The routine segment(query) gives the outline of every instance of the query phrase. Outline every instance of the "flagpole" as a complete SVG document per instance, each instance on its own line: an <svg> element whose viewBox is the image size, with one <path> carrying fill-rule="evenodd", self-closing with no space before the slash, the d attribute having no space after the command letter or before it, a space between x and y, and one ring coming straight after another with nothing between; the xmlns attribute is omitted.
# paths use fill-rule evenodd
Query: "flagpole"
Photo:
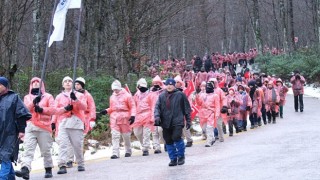
<svg viewBox="0 0 320 180"><path fill-rule="evenodd" d="M41 75L40 84L38 96L39 95L41 94L42 82L44 81L45 71L47 63L48 58L49 48L47 44L49 43L51 34L52 33L53 23L54 16L57 5L58 0L55 0L54 5L54 6L51 17L50 25L47 40L48 38L47 42L45 52L43 64L41 72Z"/></svg>
<svg viewBox="0 0 320 180"><path fill-rule="evenodd" d="M80 8L78 21L78 25L76 37L75 48L74 62L73 67L73 80L72 93L74 90L76 75L76 71L78 58L78 54L80 38L81 23L82 17L82 0L80 3Z"/></svg>

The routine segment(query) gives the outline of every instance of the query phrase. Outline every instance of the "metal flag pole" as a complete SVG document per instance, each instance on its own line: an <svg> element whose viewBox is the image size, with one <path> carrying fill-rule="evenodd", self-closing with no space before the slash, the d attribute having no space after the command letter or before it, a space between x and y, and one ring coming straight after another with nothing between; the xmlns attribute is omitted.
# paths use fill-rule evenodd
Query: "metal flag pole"
<svg viewBox="0 0 320 180"><path fill-rule="evenodd" d="M82 13L82 0L80 3L80 9L78 21L78 25L76 37L75 48L74 62L73 67L73 78L72 93L74 90L76 76L76 72L78 57L79 44L80 38L81 27Z"/></svg>
<svg viewBox="0 0 320 180"><path fill-rule="evenodd" d="M52 12L50 25L48 35L46 47L45 52L43 64L41 72L41 76L40 83L39 91L38 95L41 96L41 94L42 82L44 81L45 71L48 59L49 48L47 44L50 42L50 38L52 31L53 25L53 21L55 12L57 5L58 0L55 0L54 5L54 7Z"/></svg>

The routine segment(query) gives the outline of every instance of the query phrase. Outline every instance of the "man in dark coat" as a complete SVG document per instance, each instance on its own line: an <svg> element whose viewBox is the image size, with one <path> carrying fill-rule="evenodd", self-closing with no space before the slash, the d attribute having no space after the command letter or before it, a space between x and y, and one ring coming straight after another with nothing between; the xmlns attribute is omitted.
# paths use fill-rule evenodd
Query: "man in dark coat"
<svg viewBox="0 0 320 180"><path fill-rule="evenodd" d="M185 161L185 146L184 142L182 138L182 132L185 125L185 119L186 121L186 130L190 129L191 125L191 120L190 116L191 112L191 108L188 100L185 94L175 88L175 83L176 83L174 79L170 78L166 80L167 89L160 95L156 104L154 113L155 121L155 126L161 126L163 129L163 137L166 143L166 147L170 160L169 166L183 165Z"/></svg>
<svg viewBox="0 0 320 180"><path fill-rule="evenodd" d="M0 179L15 179L15 175L13 167L11 162L16 162L18 156L19 144L19 139L23 139L26 125L26 121L31 118L31 114L25 106L19 96L8 88L9 84L8 80L4 77L0 77L0 164Z"/></svg>

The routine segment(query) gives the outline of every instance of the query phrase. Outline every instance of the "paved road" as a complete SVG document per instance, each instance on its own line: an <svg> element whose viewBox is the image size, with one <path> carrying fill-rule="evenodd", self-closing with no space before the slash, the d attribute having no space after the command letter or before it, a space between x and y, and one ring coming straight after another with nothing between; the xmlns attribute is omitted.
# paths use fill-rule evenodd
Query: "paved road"
<svg viewBox="0 0 320 180"><path fill-rule="evenodd" d="M76 168L68 169L68 173L64 175L56 175L57 167L54 171L54 175L53 179L72 179L79 180L100 179L133 180L137 179L142 180L147 179L160 180L165 179L180 180L199 179L203 180L222 179L256 180L265 179L297 180L308 179L320 179L320 140L319 136L320 122L320 100L305 96L305 111L301 113L294 112L293 103L293 97L289 94L286 107L284 109L284 119L279 119L276 124L272 124L253 130L243 133L238 134L233 137L226 137L224 143L217 143L211 148L204 147L204 141L197 142L193 147L186 149L186 164L181 166L172 167L168 167L169 160L167 154L163 153L159 155L152 154L147 157L143 157L139 154L129 158L122 157L116 160L111 160L108 158L87 162L85 172L77 172ZM31 179L43 179L44 172L31 173Z"/></svg>

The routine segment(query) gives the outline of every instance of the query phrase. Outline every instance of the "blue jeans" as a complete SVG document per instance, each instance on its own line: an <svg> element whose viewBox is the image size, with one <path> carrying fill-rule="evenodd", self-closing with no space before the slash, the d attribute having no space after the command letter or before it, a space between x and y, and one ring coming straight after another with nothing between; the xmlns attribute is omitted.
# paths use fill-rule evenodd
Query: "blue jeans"
<svg viewBox="0 0 320 180"><path fill-rule="evenodd" d="M0 180L15 180L15 173L11 162L3 162L1 163L0 172Z"/></svg>

